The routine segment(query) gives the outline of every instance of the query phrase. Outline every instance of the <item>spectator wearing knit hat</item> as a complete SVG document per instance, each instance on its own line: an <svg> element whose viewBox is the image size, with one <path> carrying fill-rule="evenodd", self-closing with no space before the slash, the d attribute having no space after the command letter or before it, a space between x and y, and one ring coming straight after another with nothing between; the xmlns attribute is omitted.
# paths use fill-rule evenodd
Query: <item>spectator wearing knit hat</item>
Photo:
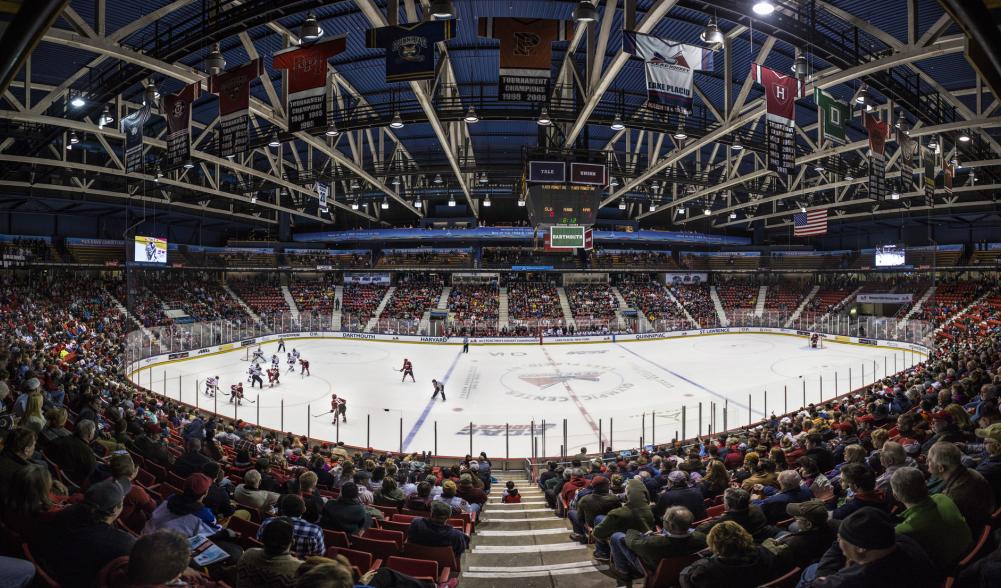
<svg viewBox="0 0 1001 588"><path fill-rule="evenodd" d="M457 496L468 502L471 512L479 512L486 503L488 497L484 490L474 487L474 481L470 474L461 474L457 489Z"/></svg>
<svg viewBox="0 0 1001 588"><path fill-rule="evenodd" d="M667 487L657 497L653 512L656 519L661 520L669 507L676 506L683 506L691 512L695 520L701 520L706 518L706 510L704 504L704 499L700 487L690 485L689 475L686 471L676 470L669 473L667 477Z"/></svg>
<svg viewBox="0 0 1001 588"><path fill-rule="evenodd" d="M910 537L895 533L892 517L871 507L863 507L842 521L838 528L838 538L818 562L804 569L799 586L813 588L886 588L892 586L906 586L910 588L936 588L941 581L942 575L933 565L920 545Z"/></svg>

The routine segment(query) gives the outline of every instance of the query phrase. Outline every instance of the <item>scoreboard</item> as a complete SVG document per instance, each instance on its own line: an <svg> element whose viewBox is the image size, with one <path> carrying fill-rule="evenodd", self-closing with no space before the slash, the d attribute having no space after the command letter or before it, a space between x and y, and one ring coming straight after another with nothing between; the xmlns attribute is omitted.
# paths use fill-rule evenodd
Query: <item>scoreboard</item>
<svg viewBox="0 0 1001 588"><path fill-rule="evenodd" d="M529 217L533 226L571 225L589 226L595 224L599 203L600 192L595 186L555 184L532 185L528 190L527 205Z"/></svg>

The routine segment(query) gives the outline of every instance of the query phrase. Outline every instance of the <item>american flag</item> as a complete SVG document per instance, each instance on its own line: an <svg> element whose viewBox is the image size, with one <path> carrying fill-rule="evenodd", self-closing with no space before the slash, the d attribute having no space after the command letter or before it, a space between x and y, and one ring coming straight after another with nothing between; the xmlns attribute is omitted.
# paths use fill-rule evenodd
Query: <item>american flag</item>
<svg viewBox="0 0 1001 588"><path fill-rule="evenodd" d="M793 218L794 228L794 236L810 236L827 234L827 209L816 209L812 210L808 209L807 212L796 213Z"/></svg>

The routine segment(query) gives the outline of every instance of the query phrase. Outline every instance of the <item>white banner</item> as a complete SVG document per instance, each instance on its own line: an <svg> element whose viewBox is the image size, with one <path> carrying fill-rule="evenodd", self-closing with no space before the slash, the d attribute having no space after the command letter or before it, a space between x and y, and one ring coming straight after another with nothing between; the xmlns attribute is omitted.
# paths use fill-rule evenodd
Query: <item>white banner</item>
<svg viewBox="0 0 1001 588"><path fill-rule="evenodd" d="M677 283L682 284L696 284L708 282L708 272L689 272L685 273L669 272L664 274L664 280L665 284L669 285Z"/></svg>
<svg viewBox="0 0 1001 588"><path fill-rule="evenodd" d="M902 304L913 302L913 294L909 293L875 293L873 294L859 294L856 298L857 302L864 303L879 303Z"/></svg>
<svg viewBox="0 0 1001 588"><path fill-rule="evenodd" d="M326 184L319 181L316 185L319 202L319 210L324 213L328 211L328 206L329 186Z"/></svg>

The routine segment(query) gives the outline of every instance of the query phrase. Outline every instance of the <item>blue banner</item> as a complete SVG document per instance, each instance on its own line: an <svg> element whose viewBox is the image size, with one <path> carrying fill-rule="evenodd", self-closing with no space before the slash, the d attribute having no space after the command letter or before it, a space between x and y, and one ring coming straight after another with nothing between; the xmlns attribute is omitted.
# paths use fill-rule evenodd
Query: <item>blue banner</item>
<svg viewBox="0 0 1001 588"><path fill-rule="evenodd" d="M774 251L769 255L772 257L805 257L828 256L843 256L851 253L851 250L834 250L832 251Z"/></svg>
<svg viewBox="0 0 1001 588"><path fill-rule="evenodd" d="M400 229L336 231L294 234L293 240L297 242L368 242L413 240L432 241L479 241L486 240L531 241L535 235L532 227L479 227L470 229ZM710 235L699 233L643 230L634 232L620 231L594 230L595 242L684 243L714 245L750 245L750 238L731 236Z"/></svg>
<svg viewBox="0 0 1001 588"><path fill-rule="evenodd" d="M16 235L0 234L0 242L12 242L18 240L41 241L47 243L51 243L51 237L43 236L28 236Z"/></svg>
<svg viewBox="0 0 1001 588"><path fill-rule="evenodd" d="M118 240L98 239L80 238L66 238L65 245L75 245L95 247L124 247L124 241Z"/></svg>
<svg viewBox="0 0 1001 588"><path fill-rule="evenodd" d="M283 250L286 254L301 255L323 254L332 256L339 255L363 255L370 254L372 250L364 249L334 250L320 249L309 249L287 248Z"/></svg>
<svg viewBox="0 0 1001 588"><path fill-rule="evenodd" d="M682 252L679 254L683 256L712 257L761 257L761 252L756 251L734 252L718 251L720 252Z"/></svg>

